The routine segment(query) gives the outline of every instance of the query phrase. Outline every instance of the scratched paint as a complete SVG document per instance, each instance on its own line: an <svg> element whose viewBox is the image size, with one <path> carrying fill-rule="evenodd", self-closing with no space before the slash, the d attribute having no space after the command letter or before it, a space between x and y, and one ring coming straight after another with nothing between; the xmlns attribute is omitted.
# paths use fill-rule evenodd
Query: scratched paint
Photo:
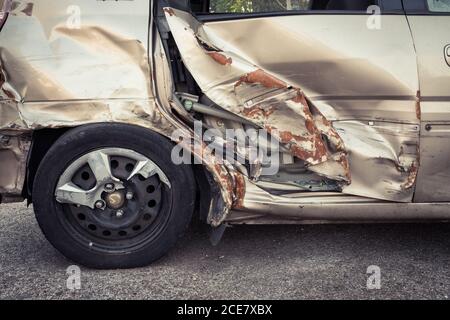
<svg viewBox="0 0 450 320"><path fill-rule="evenodd" d="M79 1L81 9L86 18L79 28L69 28L66 24L66 8L73 3L67 0L57 1L41 0L37 1L14 1L11 13L0 35L0 134L4 140L14 142L17 146L1 146L0 152L3 169L8 168L9 175L1 173L0 193L9 196L20 196L23 188L31 132L36 129L70 127L99 122L116 122L133 124L153 130L169 138L176 129L184 129L186 141L195 141L196 137L189 127L173 115L166 102L160 104L154 95L152 71L148 53L151 48L148 41L148 15L151 11L147 0L139 0L127 3L119 3L115 6L104 6L101 2ZM193 144L186 144L184 148L200 157L221 190L222 212L215 214L219 217L224 216L238 199L235 195L236 183L242 182L237 173L218 163L205 151L203 155L195 154ZM232 62L212 52L212 58L227 64ZM46 12L50 7L61 16L56 14L49 20ZM19 137L27 136L27 145ZM221 219L210 223L218 225ZM166 14L174 14L169 9ZM238 194L243 193L242 186Z"/></svg>
<svg viewBox="0 0 450 320"><path fill-rule="evenodd" d="M15 159L14 176L0 182L0 193L18 195L22 189L30 133L35 129L69 127L98 122L122 122L146 127L170 138L174 130L183 129L186 139L181 142L184 148L201 160L219 187L222 203L219 213L210 213L210 223L216 226L224 221L232 208L243 208L248 189L255 183L230 164L220 163L187 125L172 112L183 113L171 99L172 89L167 57L162 47L148 41L149 0L118 3L114 6L105 6L103 2L79 0L84 18L79 30L67 27L65 9L73 2L69 0L41 0L37 1L15 1L10 15L0 35L0 135L12 145L0 147L3 163L14 166L11 159ZM420 92L413 103L373 102L373 109L356 101L329 102L325 100L316 101L314 95L329 87L345 92L345 81L338 82L330 77L311 83L301 78L306 70L285 70L266 57L269 51L251 43L258 40L261 46L271 46L258 38L241 41L227 33L238 27L245 30L257 27L270 40L283 34L282 45L272 50L277 59L292 61L291 52L302 52L297 43L305 43L309 56L328 55L333 59L328 69L338 73L349 69L348 79L358 79L357 75L363 73L375 81L374 87L389 94L409 95L412 90L409 76L399 77L372 63L346 65L346 56L310 38L298 40L290 27L293 17L275 22L268 19L251 19L234 24L225 32L220 23L206 26L194 19L190 14L168 7L164 12L185 64L206 96L219 106L265 129L281 142L292 155L303 161L308 170L339 183L343 193L377 199L405 202L411 201L420 163L419 148ZM368 94L360 80L352 82L353 87ZM48 19L48 7L58 13ZM193 141L200 142L201 150L195 150ZM98 11L104 16L112 19L98 19ZM158 62L152 65L150 51ZM156 95L155 86L161 87Z"/></svg>
<svg viewBox="0 0 450 320"><path fill-rule="evenodd" d="M350 175L347 171L349 165L345 159L345 149L342 141L331 125L317 109L312 109L301 89L292 87L286 82L263 70L250 65L246 63L249 69L253 70L237 77L233 84L234 105L228 107L229 109L265 129L281 142L287 145L291 153L311 166L328 161L335 162L338 157L336 168L339 172L334 172L333 177L349 183ZM177 37L176 26L183 34L184 40L189 35L191 36L192 48L185 49L199 54L199 61L202 55L211 53L206 48L216 47L204 39L199 40L198 30L188 29L181 19L173 19L169 14L168 19L176 39ZM215 52L223 59L213 59L217 64L227 67L231 83L240 69L247 69L239 66L243 60L233 60L230 55ZM187 62L195 57L185 55L184 58L194 77L201 77L193 65ZM340 152L340 157L334 156L334 152ZM327 141L324 141L323 136L327 137ZM177 17L183 13L176 13ZM219 73L223 75L224 69ZM174 26L177 22L181 25ZM216 66L210 66L217 70ZM186 50L181 49L182 53ZM331 144L331 148L327 147Z"/></svg>
<svg viewBox="0 0 450 320"><path fill-rule="evenodd" d="M385 119L376 115L378 109L374 105L373 116L357 122L358 126L352 125L348 126L346 121L358 115L357 105L351 109L339 109L339 103L332 105L324 102L316 103L312 97L308 97L301 85L303 81L297 77L295 83L288 80L295 77L286 72L277 73L277 68L270 64L270 72L260 63L266 57L270 61L276 58L269 49L260 50L255 42L250 49L244 42L248 37L235 37L228 34L240 24L243 31L251 25L255 28L265 30L268 38L273 38L272 33L280 30L280 26L272 23L272 19L244 20L231 23L215 23L204 25L187 13L175 9L175 16L165 15L185 64L206 96L221 107L251 121L256 125L265 129L284 144L295 157L305 161L308 170L340 183L344 193L386 200L406 202L411 201L414 182L407 182L413 180L415 168L412 164L418 157L417 147L419 143L418 116L417 104L411 101L397 104L402 107L397 114L384 112ZM406 94L415 91L406 85L407 79L400 81L390 77L390 70L383 70L368 64L365 68L372 76L378 89L399 94ZM282 52L289 52L289 46L293 47L299 42L291 37L291 44L283 40L286 45ZM222 59L211 59L211 51L221 54ZM414 150L411 154L405 155L401 153L403 149ZM404 125L398 125L399 120L408 117ZM367 167L370 162L373 172L367 172ZM379 121L383 121L381 126L373 125ZM267 46L263 38L260 46ZM300 74L302 70L291 70ZM311 91L310 83L305 87ZM220 37L226 33L228 38ZM418 84L411 82L411 87ZM274 52L280 51L276 47Z"/></svg>

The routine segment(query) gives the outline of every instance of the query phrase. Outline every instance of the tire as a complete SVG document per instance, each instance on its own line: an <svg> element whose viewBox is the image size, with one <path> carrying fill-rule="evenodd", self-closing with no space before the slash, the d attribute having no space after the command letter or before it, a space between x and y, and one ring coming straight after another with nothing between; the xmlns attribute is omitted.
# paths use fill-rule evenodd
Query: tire
<svg viewBox="0 0 450 320"><path fill-rule="evenodd" d="M35 214L39 225L49 242L66 257L76 263L87 267L99 269L131 268L145 266L157 260L167 253L184 233L191 220L195 204L195 182L191 167L187 165L175 166L171 160L172 143L158 134L143 128L122 124L94 124L73 129L64 134L51 148L40 163L33 186L33 199ZM118 165L112 161L113 155L108 155L107 163L111 165L110 172L119 175L124 170L119 162L127 161L129 154L138 154L150 160L160 168L161 174L150 176L146 181L144 175L138 174L131 180L120 179L122 184L128 184L124 190L117 190L113 193L121 199L124 210L108 207L118 203L112 202L113 197L103 191L101 197L112 201L105 201L103 211L97 207L92 208L72 203L64 203L56 199L55 193L68 169L85 156L99 153L103 154L109 150L132 150L117 158ZM151 200L154 210L147 207L141 203L154 195L143 192L142 184L150 183L152 178L157 189L148 187L146 192L159 193L158 201ZM87 170L96 176L89 165L77 171L70 178L72 184L78 177L80 171ZM150 215L148 225L142 227L138 225L130 226L137 221L144 221ZM126 190L126 199L132 195L132 199L126 201L123 194ZM98 185L97 177L89 177ZM85 213L74 215L78 209ZM153 210L151 214L143 214L147 210ZM89 175L81 172L83 179ZM164 183L163 175L167 178L168 183ZM120 228L133 231L128 233ZM126 212L120 217L119 212ZM127 237L120 238L125 233ZM143 230L135 231L138 227Z"/></svg>

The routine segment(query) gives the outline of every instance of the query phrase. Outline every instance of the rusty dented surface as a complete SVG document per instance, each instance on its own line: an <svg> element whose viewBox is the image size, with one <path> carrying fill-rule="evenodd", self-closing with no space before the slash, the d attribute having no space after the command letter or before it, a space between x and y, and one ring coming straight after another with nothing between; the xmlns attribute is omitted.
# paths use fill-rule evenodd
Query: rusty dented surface
<svg viewBox="0 0 450 320"><path fill-rule="evenodd" d="M125 122L150 127L159 132L170 132L171 125L157 111L151 85L150 69L148 59L148 41L147 36L149 3L141 0L134 2L133 8L140 7L144 14L131 16L130 6L126 4L119 4L119 10L95 1L82 0L74 7L72 1L21 1L13 0L11 4L10 12L0 34L0 133L9 135L12 131L17 137L12 140L21 141L18 136L29 134L32 130L44 128L73 127L79 125L97 122ZM23 184L28 148L18 146L14 149L3 152L2 168L16 166L11 172L15 174L15 184L2 180L0 193L20 195ZM102 15L110 17L105 20ZM128 23L133 18L133 24Z"/></svg>
<svg viewBox="0 0 450 320"><path fill-rule="evenodd" d="M219 187L223 204L222 212L209 211L208 222L214 226L219 226L225 219L233 206L238 206L243 200L245 193L245 182L243 182L243 176L231 166L224 163L222 159L217 158L212 149L208 147L202 139L196 135L190 128L186 128L179 124L176 124L178 138L173 141L187 151L203 164L212 175L213 178Z"/></svg>
<svg viewBox="0 0 450 320"><path fill-rule="evenodd" d="M400 124L372 121L339 121L334 123L334 127L342 138L346 146L351 146L349 157L349 162L352 174L352 183L343 187L343 192L349 194L356 194L362 196L385 200L392 200L402 202L409 202L414 189L415 179L419 161L418 145L419 141L419 126L410 124Z"/></svg>
<svg viewBox="0 0 450 320"><path fill-rule="evenodd" d="M0 128L27 130L50 126L55 127L67 125L70 120L80 124L88 119L87 113L97 120L113 121L116 116L116 111L120 112L120 107L128 104L129 109L135 109L134 113L142 114L155 108L154 97L148 57L148 22L149 2L141 0L134 1L133 5L122 3L115 6L110 6L94 1L77 1L80 16L73 21L67 11L73 3L65 0L59 1L39 0L41 1L13 1L11 13L0 35L0 102L8 111L8 117L1 117ZM80 113L71 107L72 103L82 105ZM139 7L141 14L131 13ZM132 122L135 117L129 117Z"/></svg>
<svg viewBox="0 0 450 320"><path fill-rule="evenodd" d="M245 193L245 187L242 187L242 174L230 166L223 163L221 159L217 159L213 152L198 135L190 128L173 116L173 110L175 110L180 114L189 119L190 115L173 100L173 92L174 90L167 56L162 47L161 39L158 37L154 50L155 64L159 66L155 71L155 88L160 102L158 110L168 121L172 126L173 130L170 136L174 142L178 144L204 165L211 174L220 191L220 199L222 203L219 207L219 212L215 209L211 208L208 218L208 222L214 226L220 225L228 215L232 207L237 203L241 202ZM172 134L177 129L178 138Z"/></svg>
<svg viewBox="0 0 450 320"><path fill-rule="evenodd" d="M418 91L416 97L416 116L418 120L420 120L422 119L421 102L421 96L420 91Z"/></svg>
<svg viewBox="0 0 450 320"><path fill-rule="evenodd" d="M185 20L191 17L185 13L177 11L174 15L166 14L175 38L179 40L178 45L187 66L199 83L201 87L210 98L214 97L216 102L222 98L230 98L228 106L222 106L265 129L275 137L288 146L292 154L305 161L308 165L313 166L327 161L336 162L334 177L346 183L350 183L350 175L346 161L342 142L330 123L325 121L319 110L311 108L301 88L295 88L273 75L241 59L235 58L230 54L211 50L215 45L200 37L200 31L194 31L195 20L191 19L188 22L179 17L184 15ZM199 67L188 62L192 59L202 64L201 60L206 60L208 67L212 67L214 72L209 72L205 75L200 73ZM207 86L220 81L214 78L223 78L220 87L212 88L215 92L209 96ZM328 141L323 140L323 136L331 136ZM230 91L228 95L225 91L227 86ZM340 153L340 157L335 156L336 151ZM182 44L180 38L184 39ZM206 59L205 55L211 57ZM198 28L202 27L197 24Z"/></svg>
<svg viewBox="0 0 450 320"><path fill-rule="evenodd" d="M336 52L315 40L293 32L297 20L293 17L250 19L203 24L193 18L190 14L173 9L173 15L165 14L185 64L205 94L218 105L244 118L265 129L288 147L293 155L305 161L309 170L326 177L340 182L344 193L385 200L408 202L412 200L418 163L419 127L418 105L414 96L418 90L413 47L405 57L405 62L390 70L387 61L385 70L380 67L382 57L373 56L364 66L362 60L348 63L341 52ZM381 94L412 97L404 100L374 99L357 99L333 101L328 102L327 96L316 96L330 91L345 97L346 92L358 92L362 94ZM314 67L314 72L306 73L312 66L308 65L298 56L300 52L312 62L318 55L330 60L330 64L322 68L318 62ZM311 75L322 74L335 70L335 75L316 79ZM336 82L336 75L349 78ZM361 74L370 79L367 83L360 79ZM259 30L257 35L250 31ZM368 165L372 168L370 173L367 169ZM398 76L392 76L394 70ZM317 82L311 83L313 77Z"/></svg>
<svg viewBox="0 0 450 320"><path fill-rule="evenodd" d="M149 53L154 50L148 42L149 28L150 2L146 0L126 1L111 3L101 1L79 0L71 12L66 11L75 3L68 0L41 0L37 1L13 1L10 15L0 35L0 133L11 132L18 136L29 133L33 130L45 128L73 127L90 123L107 122L120 122L143 126L170 138L175 129L184 129L186 140L195 141L194 133L171 113L167 98L160 105L155 96L153 70ZM14 138L11 146L0 148L2 155L2 168L8 168L9 175L1 173L0 192L4 194L21 194L28 148L19 138ZM229 173L223 165L217 164L207 155L202 155L202 159L221 188L226 212L235 201L234 190L234 173ZM161 47L156 47L155 57L164 55ZM163 86L169 87L170 75L165 75ZM78 23L76 15L77 9L82 14ZM186 149L194 152L192 145L184 145Z"/></svg>
<svg viewBox="0 0 450 320"><path fill-rule="evenodd" d="M251 19L224 27L220 24L203 25L187 13L171 8L165 8L166 17L185 64L204 93L218 105L265 129L283 143L294 156L304 161L310 171L339 182L344 193L395 201L411 201L419 165L417 124L420 119L420 100L380 102L332 101L317 96L334 87L340 96L350 88L367 94L371 91L405 95L418 91L408 72L401 79L374 64L351 60L310 38L293 35L295 21L290 18L282 19L276 24L267 19ZM156 40L154 48L148 41L150 2L146 0L121 1L112 6L106 1L78 0L77 4L83 13L80 25L73 27L77 20L67 20L67 10L73 3L68 0L17 1L13 2L11 14L0 35L0 134L13 132L17 143L22 140L18 137L40 128L70 127L97 122L121 122L144 126L169 138L176 129L182 130L185 140L178 142L203 162L220 188L224 207L224 214L209 218L214 226L220 224L232 207L239 208L243 206L249 182L234 166L220 163L194 132L172 113L178 106L170 99L173 89L168 60L160 43ZM3 147L6 159L19 158L15 185L2 181L0 186L7 186L3 192L18 193L25 170L20 161L25 161L28 149L18 144L13 150ZM377 79L372 88L364 87L363 82L337 82L321 71L328 71L354 78L363 70L370 79ZM313 57L326 54L334 62L317 72ZM292 58L293 52L302 52L298 46L307 42L309 64ZM255 38L239 37L237 30L255 30L262 30ZM280 46L267 50L270 39L284 35ZM321 81L304 75L321 75ZM367 165L373 166L373 172L367 173ZM258 39L262 33L268 40ZM194 148L194 141L202 148Z"/></svg>

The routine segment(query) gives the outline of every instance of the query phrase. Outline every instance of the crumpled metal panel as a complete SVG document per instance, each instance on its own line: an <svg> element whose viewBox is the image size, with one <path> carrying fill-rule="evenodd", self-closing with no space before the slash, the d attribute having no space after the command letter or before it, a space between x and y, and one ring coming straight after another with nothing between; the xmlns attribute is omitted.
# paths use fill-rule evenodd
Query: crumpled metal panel
<svg viewBox="0 0 450 320"><path fill-rule="evenodd" d="M351 182L347 157L342 140L331 125L323 116L319 110L310 105L301 89L294 87L243 59L229 52L225 54L215 47L202 33L202 25L185 12L173 9L166 9L166 16L173 34L186 65L206 95L216 103L265 129L289 148L292 154L305 161L311 168L319 164L330 162L333 169L330 175L337 180L347 183Z"/></svg>
<svg viewBox="0 0 450 320"><path fill-rule="evenodd" d="M67 0L41 0L37 1L13 1L11 13L0 35L0 133L12 132L18 135L42 128L73 127L90 123L107 122L120 122L138 125L151 129L169 138L176 129L183 130L183 147L202 160L221 189L221 201L210 215L211 223L218 225L234 203L240 199L244 187L238 173L222 164L217 163L205 150L194 150L193 142L197 139L191 129L173 115L171 108L175 106L170 103L171 77L164 51L158 42L155 48L150 47L148 41L150 16L152 3L147 0L121 1L109 2L105 1L79 0L75 2ZM2 168L9 168L15 177L5 178L0 182L1 193L21 195L28 148L15 148L13 153L8 149L2 159ZM154 74L161 81L157 84L163 87L158 100L155 96ZM79 26L70 25L78 21L69 21L72 13L81 13ZM158 67L152 71L149 53L153 51ZM69 10L74 5L78 6Z"/></svg>
<svg viewBox="0 0 450 320"><path fill-rule="evenodd" d="M14 1L10 15L0 35L0 52L2 80L1 87L1 97L12 99L21 103L40 101L57 101L62 100L139 98L144 99L152 98L150 71L148 61L148 21L149 3L144 0L134 1L132 5L121 2L112 6L103 2L83 0L76 3L80 11L80 25L71 26L68 21L71 16L65 11L74 3L66 0L58 1L40 0L42 1ZM141 15L131 14L130 9L140 9ZM130 19L134 19L133 23L129 23ZM47 14L51 11L52 17Z"/></svg>
<svg viewBox="0 0 450 320"><path fill-rule="evenodd" d="M148 26L150 7L148 1L142 0L116 3L112 6L104 2L83 0L76 2L75 12L79 13L79 26L70 21L72 12L66 11L75 3L67 0L56 1L42 0L38 1L13 1L9 17L0 35L0 129L28 130L46 127L74 126L81 124L102 121L116 121L145 122L147 118L154 118L155 104L148 57Z"/></svg>
<svg viewBox="0 0 450 320"><path fill-rule="evenodd" d="M198 28L198 34L226 54L232 53L276 76L295 87L301 87L308 98L324 97L341 99L370 97L374 100L388 99L392 97L397 100L415 96L418 89L417 59L408 23L406 16L382 15L382 29L367 29L367 14L347 15L346 14L304 14L253 18L208 22ZM369 113L377 110L366 110Z"/></svg>
<svg viewBox="0 0 450 320"><path fill-rule="evenodd" d="M374 109L365 99L360 105L356 99L344 100L342 96L356 90L364 94L372 92L405 96L417 91L413 71L404 67L412 58L406 53L401 61L387 63L398 73L392 74L381 67L383 56L372 62L349 60L315 39L294 34L296 23L293 16L275 22L271 19L249 19L237 24L231 23L226 27L220 24L202 25L188 14L174 9L166 9L166 15L185 62L203 91L217 104L266 129L284 143L294 155L306 162L310 170L342 183L343 192L396 201L409 201L412 196L418 166L417 135L412 126L418 123L414 103L396 99L373 102ZM170 71L164 51L156 40L156 48L151 48L148 41L150 2L146 0L122 1L103 1L81 0L76 1L82 13L80 27L69 27L67 8L74 4L71 0L36 0L32 1L13 1L12 11L0 35L0 133L19 136L39 128L71 127L94 122L123 122L147 127L168 137L177 129L181 129L185 138L181 144L203 162L219 186L223 203L209 219L215 227L224 220L231 207L242 208L248 183L236 168L228 164L219 163L202 143L200 150L195 150L193 142L200 139L170 110L178 108L170 96L172 92ZM265 35L273 37L283 35L282 46L269 50L260 48ZM17 168L16 185L3 180L4 192L17 193L25 168ZM6 149L8 158L12 154L22 162L26 159L27 147ZM294 58L298 43L309 43L304 62ZM331 64L320 66L312 57L326 54ZM377 79L369 87L357 77L363 70L366 78ZM341 102L322 96L333 87ZM371 173L363 172L365 160L375 164ZM240 37L239 32L251 33L255 28L259 30L256 37ZM153 71L149 51L154 53L158 67ZM352 82L337 81L332 75L347 76ZM368 132L378 133L379 140L371 140ZM383 183L373 186L373 179L379 179ZM373 120L385 123L375 125L368 123ZM353 134L362 131L361 136L356 140ZM358 121L336 123L348 119ZM398 126L402 122L411 126ZM155 85L153 76L158 79Z"/></svg>
<svg viewBox="0 0 450 320"><path fill-rule="evenodd" d="M150 7L148 1L118 2L113 5L98 1L81 0L76 2L65 0L16 1L10 1L9 14L0 34L0 133L9 136L13 133L19 136L41 128L73 127L79 125L98 122L126 122L144 126L169 135L174 128L157 110L153 92L148 55L148 30ZM28 148L17 145L13 151L3 152L2 168L9 168L8 173L1 174L0 193L21 195ZM22 141L17 137L11 141Z"/></svg>
<svg viewBox="0 0 450 320"><path fill-rule="evenodd" d="M419 132L419 125L405 124L399 124L384 122L342 121L336 121L334 126L346 145L350 147L349 158L353 180L351 184L343 187L343 192L349 194L356 194L362 196L401 202L411 202L411 191L413 191L420 162L418 150ZM374 176L371 170L381 176Z"/></svg>
<svg viewBox="0 0 450 320"><path fill-rule="evenodd" d="M216 227L223 223L233 206L240 206L243 200L245 193L246 185L242 174L233 167L217 158L207 146L200 136L199 138L194 131L179 120L173 116L173 110L189 121L194 121L191 115L181 106L173 100L173 96L174 88L172 80L172 75L169 66L169 60L163 48L159 34L156 34L154 53L154 65L158 66L155 70L155 91L158 98L158 110L163 116L173 127L171 133L177 129L178 137L168 134L165 135L171 138L185 150L195 157L210 173L220 192L218 195L214 194L208 216L208 221L212 226Z"/></svg>
<svg viewBox="0 0 450 320"><path fill-rule="evenodd" d="M357 53L362 47L342 48L348 44L353 47L363 41L364 34L350 33L354 40L322 42L330 33L311 21L314 17L306 16L248 19L202 24L186 12L167 8L166 17L185 64L205 94L218 105L249 120L270 132L289 147L292 154L306 162L309 170L334 180L341 182L344 193L386 200L408 202L412 200L419 163L419 129L420 118L417 114L416 94L418 90L417 69L414 52L406 20L386 17L386 25L397 30L398 34L383 42L390 44L389 49L402 51L404 59L400 62L382 52L386 47L374 48L374 52ZM344 23L334 16L332 23ZM366 18L355 16L362 24ZM370 59L356 58L365 54ZM299 24L306 29L299 32ZM372 33L379 38L381 33ZM352 24L343 24L350 28ZM331 91L335 96L329 96Z"/></svg>

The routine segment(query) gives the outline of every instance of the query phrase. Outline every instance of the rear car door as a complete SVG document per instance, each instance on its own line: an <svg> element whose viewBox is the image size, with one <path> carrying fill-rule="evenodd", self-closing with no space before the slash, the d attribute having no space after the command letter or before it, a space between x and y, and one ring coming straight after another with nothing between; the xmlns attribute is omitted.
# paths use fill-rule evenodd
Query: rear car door
<svg viewBox="0 0 450 320"><path fill-rule="evenodd" d="M165 10L168 23L185 64L204 93L217 104L250 120L254 120L269 130L276 129L282 132L279 139L298 142L309 129L308 116L319 117L326 130L319 129L319 135L326 135L328 141L343 139L345 154L308 158L311 153L304 152L309 170L332 179L346 180L341 188L343 193L391 201L408 202L412 201L419 162L418 158L420 121L417 110L418 78L416 56L410 31L401 1L306 0L272 1L232 1L210 0L208 6L209 12L194 14L172 7ZM300 91L307 100L310 108L305 115L294 102L302 101L298 97L290 95L292 90ZM345 166L346 176L336 173ZM304 151L300 142L295 148ZM303 157L300 151L296 156Z"/></svg>
<svg viewBox="0 0 450 320"><path fill-rule="evenodd" d="M420 156L421 168L419 172L415 198L415 202L423 202L450 201L450 190L449 186L450 176L450 50L450 0L404 0L404 3L418 56L418 69L420 82L422 127Z"/></svg>

